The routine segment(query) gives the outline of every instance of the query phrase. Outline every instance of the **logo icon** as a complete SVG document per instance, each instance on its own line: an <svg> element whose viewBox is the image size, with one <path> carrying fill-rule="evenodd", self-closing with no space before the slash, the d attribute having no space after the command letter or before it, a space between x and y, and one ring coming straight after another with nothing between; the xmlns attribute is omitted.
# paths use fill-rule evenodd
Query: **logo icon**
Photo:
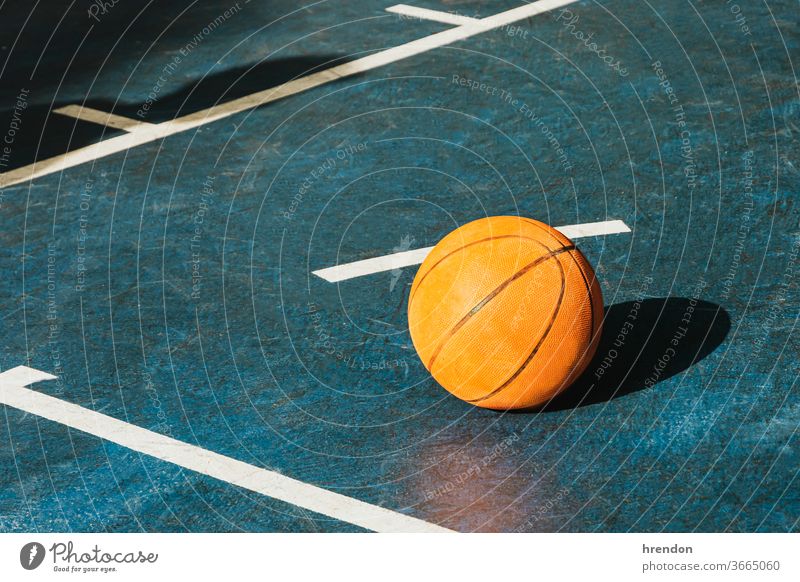
<svg viewBox="0 0 800 582"><path fill-rule="evenodd" d="M43 545L37 542L30 542L23 546L20 552L20 562L23 568L27 570L33 570L40 566L45 557L45 549Z"/></svg>

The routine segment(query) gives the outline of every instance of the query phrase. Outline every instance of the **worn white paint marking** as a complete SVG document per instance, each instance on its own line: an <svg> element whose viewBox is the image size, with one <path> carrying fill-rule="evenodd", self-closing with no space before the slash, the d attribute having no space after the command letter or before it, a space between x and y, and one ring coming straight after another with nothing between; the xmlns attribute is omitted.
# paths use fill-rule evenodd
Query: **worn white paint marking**
<svg viewBox="0 0 800 582"><path fill-rule="evenodd" d="M35 391L24 386L40 381L56 379L52 375L23 366L0 373L0 403L99 437L139 452L246 489L367 529L380 532L447 532L451 530L393 511L317 487L265 469L166 436L91 410Z"/></svg>
<svg viewBox="0 0 800 582"><path fill-rule="evenodd" d="M630 228L621 220L612 220L608 221L604 221L571 225L566 225L555 228L570 239L586 237L625 233L631 232Z"/></svg>
<svg viewBox="0 0 800 582"><path fill-rule="evenodd" d="M480 19L349 62L290 81L281 85L205 109L191 114L106 140L0 174L0 188L11 186L70 168L213 122L236 114L325 84L337 79L352 76L438 48L457 42L502 26L571 4L578 0L541 0L485 18Z"/></svg>
<svg viewBox="0 0 800 582"><path fill-rule="evenodd" d="M125 117L78 105L69 105L53 110L53 112L62 115L75 118L84 121L106 126L130 132L140 129L144 127L153 126L153 124Z"/></svg>
<svg viewBox="0 0 800 582"><path fill-rule="evenodd" d="M421 264L434 247L426 247L418 249L362 260L313 271L314 274L332 283L385 271Z"/></svg>
<svg viewBox="0 0 800 582"><path fill-rule="evenodd" d="M386 8L387 12L395 13L404 16L434 21L447 24L460 25L468 24L476 21L480 19L444 12L402 4L398 4L393 6Z"/></svg>
<svg viewBox="0 0 800 582"><path fill-rule="evenodd" d="M333 283L362 276L415 265L422 263L433 247L426 247L334 266L314 271L313 274ZM560 226L555 228L571 239L577 238L630 232L629 228L622 220L612 220L599 222Z"/></svg>
<svg viewBox="0 0 800 582"><path fill-rule="evenodd" d="M170 135L168 131L159 124L146 129L110 138L95 144L78 149L0 174L0 188L6 187L21 183L99 159Z"/></svg>

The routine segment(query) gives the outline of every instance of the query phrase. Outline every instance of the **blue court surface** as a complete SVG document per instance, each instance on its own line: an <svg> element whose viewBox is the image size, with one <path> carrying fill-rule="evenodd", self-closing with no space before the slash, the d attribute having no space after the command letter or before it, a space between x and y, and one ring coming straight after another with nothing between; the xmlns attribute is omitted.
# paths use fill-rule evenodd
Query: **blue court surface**
<svg viewBox="0 0 800 582"><path fill-rule="evenodd" d="M0 531L295 531L434 530L526 532L797 531L800 512L798 279L800 275L800 89L800 24L797 1L563 0L421 0L410 6L372 0L300 4L283 0L108 2L0 3L0 442ZM490 215L520 215L565 228L596 269L605 302L604 334L595 359L577 383L542 409L505 413L476 408L451 396L433 380L413 350L406 315L409 288L425 250L461 224Z"/></svg>

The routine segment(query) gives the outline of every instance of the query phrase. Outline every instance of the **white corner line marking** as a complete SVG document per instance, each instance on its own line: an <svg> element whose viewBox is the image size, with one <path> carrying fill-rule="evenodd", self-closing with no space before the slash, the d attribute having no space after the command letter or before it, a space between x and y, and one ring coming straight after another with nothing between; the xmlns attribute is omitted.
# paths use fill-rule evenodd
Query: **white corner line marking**
<svg viewBox="0 0 800 582"><path fill-rule="evenodd" d="M367 275L415 265L422 263L434 247L426 247L334 266L311 272L329 282L333 283ZM630 232L630 228L621 220L606 221L554 227L570 239Z"/></svg>
<svg viewBox="0 0 800 582"><path fill-rule="evenodd" d="M0 373L0 403L102 438L133 450L246 489L370 530L380 532L453 532L446 528L299 481L275 472L204 449L24 387L39 381L56 379L51 375L23 365Z"/></svg>
<svg viewBox="0 0 800 582"><path fill-rule="evenodd" d="M429 20L447 24L460 25L468 24L478 21L478 19L445 12L401 4L399 4L386 8L386 11L408 17Z"/></svg>
<svg viewBox="0 0 800 582"><path fill-rule="evenodd" d="M8 187L83 164L219 120L236 114L325 84L338 79L348 77L436 49L527 18L571 4L578 0L542 0L452 28L293 80L271 88L168 121L115 137L0 174L0 188Z"/></svg>
<svg viewBox="0 0 800 582"><path fill-rule="evenodd" d="M78 105L69 105L53 110L52 112L80 120L110 127L130 132L145 127L152 127L154 124L149 123L90 108Z"/></svg>

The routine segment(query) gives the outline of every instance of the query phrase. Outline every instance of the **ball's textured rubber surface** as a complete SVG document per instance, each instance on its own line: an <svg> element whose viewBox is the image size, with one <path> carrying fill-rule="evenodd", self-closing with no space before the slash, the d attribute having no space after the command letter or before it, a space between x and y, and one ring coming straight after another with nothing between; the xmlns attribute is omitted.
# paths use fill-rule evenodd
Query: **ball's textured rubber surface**
<svg viewBox="0 0 800 582"><path fill-rule="evenodd" d="M414 280L409 297L408 318L412 341L423 363L437 381L458 398L482 407L497 409L527 408L543 404L572 383L594 355L600 335L603 315L602 294L593 270L586 259L567 237L544 223L520 217L500 216L480 219L456 229L437 244L422 264Z"/></svg>

